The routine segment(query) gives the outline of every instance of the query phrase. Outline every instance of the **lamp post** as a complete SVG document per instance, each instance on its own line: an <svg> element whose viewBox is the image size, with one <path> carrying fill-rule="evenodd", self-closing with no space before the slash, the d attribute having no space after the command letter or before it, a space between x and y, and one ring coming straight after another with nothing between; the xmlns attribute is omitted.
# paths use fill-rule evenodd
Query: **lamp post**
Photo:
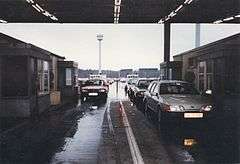
<svg viewBox="0 0 240 164"><path fill-rule="evenodd" d="M99 74L101 74L102 73L101 68L101 42L103 39L103 34L97 34L97 39L99 42Z"/></svg>

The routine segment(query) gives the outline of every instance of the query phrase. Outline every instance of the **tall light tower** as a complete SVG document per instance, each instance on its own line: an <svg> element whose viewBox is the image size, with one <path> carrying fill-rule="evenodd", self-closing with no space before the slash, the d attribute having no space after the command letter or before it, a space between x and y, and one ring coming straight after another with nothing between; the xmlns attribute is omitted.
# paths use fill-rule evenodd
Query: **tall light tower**
<svg viewBox="0 0 240 164"><path fill-rule="evenodd" d="M103 34L97 34L97 39L99 42L99 74L101 74L102 73L101 68L101 42L103 39Z"/></svg>

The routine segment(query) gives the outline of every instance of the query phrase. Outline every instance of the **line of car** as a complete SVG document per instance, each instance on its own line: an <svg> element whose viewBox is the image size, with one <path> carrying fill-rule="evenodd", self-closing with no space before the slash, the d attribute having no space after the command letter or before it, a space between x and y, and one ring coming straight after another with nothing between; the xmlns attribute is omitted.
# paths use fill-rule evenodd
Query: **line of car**
<svg viewBox="0 0 240 164"><path fill-rule="evenodd" d="M136 105L138 109L143 111L147 115L153 112L157 119L160 124L184 120L189 119L206 119L210 117L213 110L213 105L210 97L199 93L197 89L193 85L185 81L169 80L147 79L133 79L129 81L127 85L128 89L127 92L130 100Z"/></svg>

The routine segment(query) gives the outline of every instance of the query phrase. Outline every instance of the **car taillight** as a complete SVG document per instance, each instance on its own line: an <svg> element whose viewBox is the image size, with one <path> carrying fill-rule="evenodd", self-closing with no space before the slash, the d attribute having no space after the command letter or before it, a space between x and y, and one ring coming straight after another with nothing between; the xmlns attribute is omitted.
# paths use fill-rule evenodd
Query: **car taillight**
<svg viewBox="0 0 240 164"><path fill-rule="evenodd" d="M162 106L162 110L165 112L169 112L170 110L170 106L166 104L163 104Z"/></svg>
<svg viewBox="0 0 240 164"><path fill-rule="evenodd" d="M100 89L99 92L106 92L106 90L104 89Z"/></svg>

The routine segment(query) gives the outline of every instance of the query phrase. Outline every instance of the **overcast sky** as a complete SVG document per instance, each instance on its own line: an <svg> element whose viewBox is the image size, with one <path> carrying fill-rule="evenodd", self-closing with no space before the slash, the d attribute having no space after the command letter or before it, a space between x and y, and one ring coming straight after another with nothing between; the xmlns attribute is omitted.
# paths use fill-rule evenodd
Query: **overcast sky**
<svg viewBox="0 0 240 164"><path fill-rule="evenodd" d="M102 33L104 36L102 47L102 68L117 70L124 68L131 68L136 69L146 67L154 67L158 68L160 63L163 61L163 25L157 24L120 24L116 25L112 24L0 24L0 32L1 32L24 41L35 45L62 56L65 56L67 60L73 60L79 62L79 68L88 69L98 69L98 42L96 38L96 33ZM195 42L195 24L171 24L171 57L177 54L194 48ZM223 38L240 32L240 26L236 24L220 24L216 25L212 24L201 24L201 45L209 43Z"/></svg>

